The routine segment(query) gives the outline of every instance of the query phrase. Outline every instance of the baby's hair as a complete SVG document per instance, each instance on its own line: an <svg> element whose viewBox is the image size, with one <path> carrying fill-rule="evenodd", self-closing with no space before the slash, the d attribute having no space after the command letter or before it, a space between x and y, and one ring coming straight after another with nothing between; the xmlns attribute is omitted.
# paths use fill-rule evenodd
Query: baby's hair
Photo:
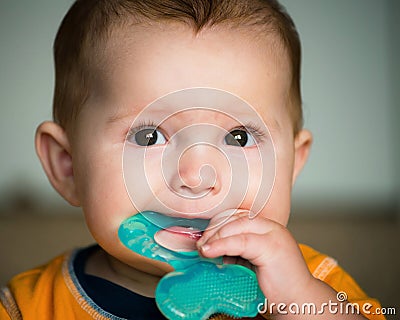
<svg viewBox="0 0 400 320"><path fill-rule="evenodd" d="M289 110L293 124L295 135L303 126L301 99L300 80L301 48L300 41L293 21L277 0L77 0L72 6L62 21L54 43L55 77L55 88L53 104L53 119L69 132L73 128L74 122L83 106L90 95L90 84L93 80L99 63L103 57L107 42L111 37L112 32L118 27L133 25L150 25L159 23L178 22L190 26L195 34L205 29L217 26L225 26L233 28L252 28L262 37L274 36L278 41L273 42L276 46L283 49L289 60L291 72L291 85L288 102Z"/></svg>

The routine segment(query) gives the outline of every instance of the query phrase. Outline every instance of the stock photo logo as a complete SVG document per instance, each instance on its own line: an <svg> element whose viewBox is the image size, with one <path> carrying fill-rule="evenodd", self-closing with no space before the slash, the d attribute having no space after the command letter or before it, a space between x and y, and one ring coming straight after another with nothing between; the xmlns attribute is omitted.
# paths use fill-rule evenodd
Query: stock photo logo
<svg viewBox="0 0 400 320"><path fill-rule="evenodd" d="M234 316L254 316L257 312L257 306L264 298L257 284L255 273L246 267L235 265L224 265L221 258L205 259L198 254L196 244L205 229L218 228L230 219L244 215L252 219L264 208L271 194L275 180L275 151L271 135L262 117L244 100L228 92L211 88L188 88L165 95L148 105L134 120L126 137L123 154L123 172L126 189L136 213L122 222L118 234L122 243L131 250L149 258L169 263L176 270L161 279L156 292L156 301L162 313L170 319L205 319L213 313L221 312ZM192 293L190 306L181 294L183 288L191 288ZM229 285L208 280L213 279L229 279ZM204 297L209 297L212 293L215 298L211 304L205 302ZM200 305L200 309L192 310L195 304Z"/></svg>

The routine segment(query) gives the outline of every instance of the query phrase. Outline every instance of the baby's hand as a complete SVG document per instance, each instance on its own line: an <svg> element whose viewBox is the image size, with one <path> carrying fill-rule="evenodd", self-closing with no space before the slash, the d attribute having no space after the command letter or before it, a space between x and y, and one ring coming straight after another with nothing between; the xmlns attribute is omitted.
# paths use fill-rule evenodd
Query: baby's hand
<svg viewBox="0 0 400 320"><path fill-rule="evenodd" d="M207 229L197 244L203 256L211 258L221 256L233 257L238 256L250 262L256 272L260 287L266 297L272 302L281 303L290 303L297 300L298 296L304 294L304 291L314 280L307 267L300 250L295 240L287 229L278 223L268 219L258 216L251 220L246 212L246 215L241 214L235 215L225 222L219 225L215 221L211 221L211 225L217 225L215 227Z"/></svg>

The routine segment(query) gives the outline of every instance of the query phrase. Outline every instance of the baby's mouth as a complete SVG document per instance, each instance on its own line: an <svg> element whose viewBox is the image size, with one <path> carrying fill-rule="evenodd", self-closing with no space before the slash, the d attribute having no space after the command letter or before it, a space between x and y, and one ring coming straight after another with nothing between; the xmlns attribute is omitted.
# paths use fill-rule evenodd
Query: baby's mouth
<svg viewBox="0 0 400 320"><path fill-rule="evenodd" d="M162 247L175 252L188 253L193 253L197 252L196 242L203 236L203 230L214 228L217 228L228 220L234 215L240 214L241 215L248 215L249 211L242 209L228 209L214 216L211 220L201 219L193 219L169 216L152 211L144 211L142 213L148 220L162 229L154 234L154 239L157 244Z"/></svg>
<svg viewBox="0 0 400 320"><path fill-rule="evenodd" d="M172 226L165 229L159 231L153 236L158 245L170 250L177 252L188 252L197 250L196 246L196 242L202 237L203 231L193 227L189 226Z"/></svg>

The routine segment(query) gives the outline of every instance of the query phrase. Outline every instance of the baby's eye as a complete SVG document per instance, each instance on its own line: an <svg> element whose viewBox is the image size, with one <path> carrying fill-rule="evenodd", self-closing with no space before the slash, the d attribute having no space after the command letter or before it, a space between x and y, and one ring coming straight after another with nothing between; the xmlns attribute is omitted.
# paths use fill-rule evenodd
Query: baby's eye
<svg viewBox="0 0 400 320"><path fill-rule="evenodd" d="M166 143L166 139L162 133L158 130L154 128L144 128L146 129L141 129L135 132L132 137L135 143L141 146L149 146L159 144L164 144Z"/></svg>
<svg viewBox="0 0 400 320"><path fill-rule="evenodd" d="M249 134L246 130L242 129L234 129L225 136L225 143L228 145L244 147L249 147L255 145L255 143L254 139L251 134Z"/></svg>

